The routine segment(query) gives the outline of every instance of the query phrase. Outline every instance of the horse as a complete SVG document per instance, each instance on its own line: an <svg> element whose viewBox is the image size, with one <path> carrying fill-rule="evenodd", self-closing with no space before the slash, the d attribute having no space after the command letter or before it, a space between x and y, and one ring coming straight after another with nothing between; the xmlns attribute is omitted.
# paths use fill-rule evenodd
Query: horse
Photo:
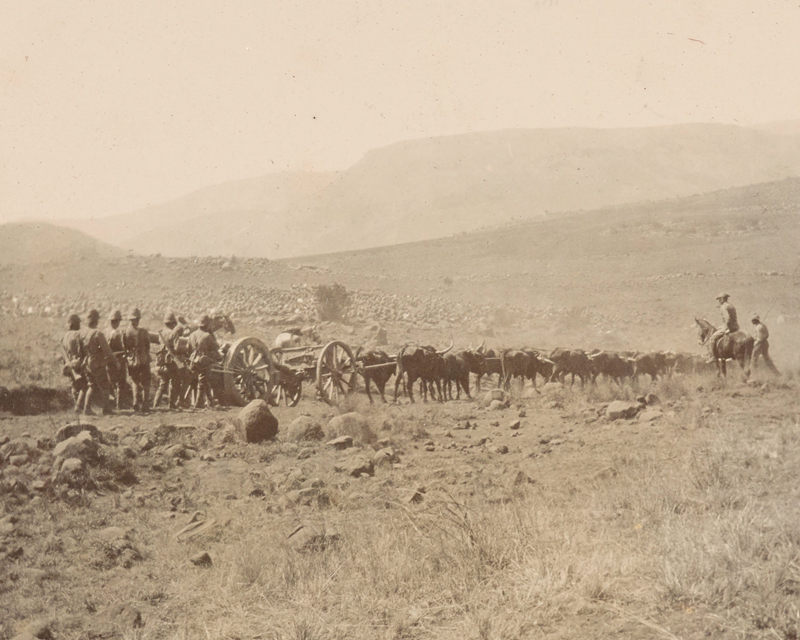
<svg viewBox="0 0 800 640"><path fill-rule="evenodd" d="M273 349L284 349L293 347L315 345L319 344L322 340L316 331L316 325L301 327L296 327L285 330L276 337Z"/></svg>
<svg viewBox="0 0 800 640"><path fill-rule="evenodd" d="M724 334L717 343L715 351L715 359L718 375L726 377L726 359L737 360L742 368L745 381L750 375L750 365L754 344L754 338L740 330L732 333ZM701 346L705 345L717 329L708 320L695 318L698 329L698 341Z"/></svg>

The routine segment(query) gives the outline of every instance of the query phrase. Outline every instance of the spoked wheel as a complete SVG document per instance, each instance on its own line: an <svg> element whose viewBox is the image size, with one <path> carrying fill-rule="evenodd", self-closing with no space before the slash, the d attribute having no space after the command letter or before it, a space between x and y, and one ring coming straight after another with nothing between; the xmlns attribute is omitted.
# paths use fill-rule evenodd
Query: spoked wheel
<svg viewBox="0 0 800 640"><path fill-rule="evenodd" d="M251 337L244 337L233 343L227 353L224 363L224 387L226 395L235 403L242 406L255 399L269 399L272 395L274 371L274 365L267 345L259 339Z"/></svg>
<svg viewBox="0 0 800 640"><path fill-rule="evenodd" d="M321 398L330 404L334 404L347 395L355 391L357 379L354 356L350 346L340 341L332 341L324 347L318 359L316 374L318 390Z"/></svg>
<svg viewBox="0 0 800 640"><path fill-rule="evenodd" d="M288 407L293 407L298 404L302 394L302 380L298 379L295 383L284 381L277 385L273 389L273 396L272 405L277 406L283 404Z"/></svg>

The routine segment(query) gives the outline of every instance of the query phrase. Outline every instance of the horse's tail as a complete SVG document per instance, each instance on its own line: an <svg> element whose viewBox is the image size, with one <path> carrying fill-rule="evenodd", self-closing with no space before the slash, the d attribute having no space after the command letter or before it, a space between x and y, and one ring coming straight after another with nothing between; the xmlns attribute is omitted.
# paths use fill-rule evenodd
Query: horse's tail
<svg viewBox="0 0 800 640"><path fill-rule="evenodd" d="M754 349L754 339L752 336L748 336L748 339L744 343L744 352L745 374L749 375L751 369L752 363L752 356Z"/></svg>

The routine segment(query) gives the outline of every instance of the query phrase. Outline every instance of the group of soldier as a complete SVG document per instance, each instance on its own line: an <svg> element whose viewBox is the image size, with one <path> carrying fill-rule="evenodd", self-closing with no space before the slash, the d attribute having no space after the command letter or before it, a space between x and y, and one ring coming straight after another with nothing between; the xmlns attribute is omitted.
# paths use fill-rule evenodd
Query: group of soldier
<svg viewBox="0 0 800 640"><path fill-rule="evenodd" d="M76 412L93 415L93 406L97 406L105 416L128 406L136 412L147 412L167 399L170 409L212 407L217 401L209 380L211 369L221 358L220 348L213 333L209 315L202 316L195 331L180 322L171 310L164 316L164 327L155 335L140 326L141 311L134 307L128 315L129 325L121 326L123 318L120 309L114 309L109 315L109 326L102 332L98 327L100 315L96 308L88 312L86 326L81 329L81 318L75 314L68 316L68 330L61 341L64 363L63 373L70 379ZM150 346L158 343L155 360L158 386L151 406L150 400L152 356Z"/></svg>

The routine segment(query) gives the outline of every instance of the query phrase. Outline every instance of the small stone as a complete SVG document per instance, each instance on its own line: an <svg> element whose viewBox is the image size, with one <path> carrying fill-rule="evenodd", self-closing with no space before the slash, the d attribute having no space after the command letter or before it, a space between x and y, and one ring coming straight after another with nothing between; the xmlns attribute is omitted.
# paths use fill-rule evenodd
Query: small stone
<svg viewBox="0 0 800 640"><path fill-rule="evenodd" d="M336 530L319 525L307 524L302 524L290 533L287 537L290 545L298 551L307 552L321 551L337 543L341 540L341 536Z"/></svg>
<svg viewBox="0 0 800 640"><path fill-rule="evenodd" d="M525 409L521 409L518 414L519 417L522 418L526 417L527 414Z"/></svg>
<svg viewBox="0 0 800 640"><path fill-rule="evenodd" d="M521 421L519 420L514 420L509 424L509 428L512 430L516 430L520 429L521 425Z"/></svg>
<svg viewBox="0 0 800 640"><path fill-rule="evenodd" d="M346 449L353 446L353 437L348 435L344 435L336 438L332 440L328 441L327 445L335 449L340 450Z"/></svg>
<svg viewBox="0 0 800 640"><path fill-rule="evenodd" d="M609 421L620 419L629 419L634 417L640 410L643 406L642 404L616 400L618 401L611 402L606 409L606 415Z"/></svg>
<svg viewBox="0 0 800 640"><path fill-rule="evenodd" d="M13 466L21 467L27 464L29 460L28 454L20 454L18 455L13 455L8 459L9 463Z"/></svg>
<svg viewBox="0 0 800 640"><path fill-rule="evenodd" d="M492 400L489 405L489 409L492 410L501 410L506 408L506 403L503 402L499 400Z"/></svg>
<svg viewBox="0 0 800 640"><path fill-rule="evenodd" d="M373 457L373 463L377 466L385 465L390 466L395 463L400 461L393 448L387 447L376 452Z"/></svg>
<svg viewBox="0 0 800 640"><path fill-rule="evenodd" d="M138 444L140 451L145 452L149 451L154 448L155 442L152 438L147 435L143 435L139 440Z"/></svg>
<svg viewBox="0 0 800 640"><path fill-rule="evenodd" d="M201 552L191 557L190 560L195 566L206 567L211 567L213 564L211 557L207 552Z"/></svg>
<svg viewBox="0 0 800 640"><path fill-rule="evenodd" d="M296 456L298 460L304 460L313 457L316 453L314 449L310 447L304 447L299 449Z"/></svg>
<svg viewBox="0 0 800 640"><path fill-rule="evenodd" d="M59 472L65 475L70 475L78 473L82 471L84 467L83 461L77 458L67 458L62 464Z"/></svg>
<svg viewBox="0 0 800 640"><path fill-rule="evenodd" d="M493 449L494 453L501 454L506 454L510 451L506 445L498 445Z"/></svg>
<svg viewBox="0 0 800 640"><path fill-rule="evenodd" d="M309 415L300 415L292 421L287 431L286 436L288 440L296 442L305 441L320 441L324 439L325 435L321 425Z"/></svg>

